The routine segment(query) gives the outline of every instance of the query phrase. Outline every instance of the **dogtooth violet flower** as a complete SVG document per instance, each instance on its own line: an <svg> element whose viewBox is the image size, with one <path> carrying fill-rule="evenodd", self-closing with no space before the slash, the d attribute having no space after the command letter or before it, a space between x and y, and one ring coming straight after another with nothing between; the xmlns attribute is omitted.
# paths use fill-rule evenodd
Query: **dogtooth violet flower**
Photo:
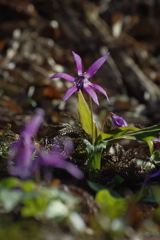
<svg viewBox="0 0 160 240"><path fill-rule="evenodd" d="M74 147L72 139L68 137L63 138L63 137L58 136L54 138L53 146L51 150L51 152L47 153L44 151L40 151L38 157L41 166L51 166L64 169L68 171L70 174L79 179L83 178L83 174L75 165L68 161L65 160L70 156L70 155Z"/></svg>
<svg viewBox="0 0 160 240"><path fill-rule="evenodd" d="M55 137L54 141L53 146L50 153L47 153L47 151L42 150L36 147L32 139L36 134L44 118L44 110L39 108L38 108L35 115L20 133L20 138L12 144L11 148L9 152L8 170L10 174L14 176L18 176L23 179L27 178L35 172L38 167L43 166L51 166L64 169L74 176L79 179L83 177L83 173L73 164L65 160L69 157L69 156L73 148L73 141L69 138L62 139ZM35 158L34 153L38 154Z"/></svg>
<svg viewBox="0 0 160 240"><path fill-rule="evenodd" d="M32 157L33 153L36 149L36 148L33 142L32 137L37 133L38 129L42 122L44 117L44 110L39 108L36 111L35 115L30 121L24 128L21 132L19 140L13 143L9 152L8 170L10 174L10 175L19 176L19 177L24 178L28 177L35 169L35 161L33 161Z"/></svg>
<svg viewBox="0 0 160 240"><path fill-rule="evenodd" d="M91 83L89 80L98 70L103 64L105 62L109 55L109 53L95 61L86 72L83 73L82 70L82 61L80 56L74 52L72 52L74 58L76 63L77 71L77 77L74 77L65 73L57 73L47 79L50 80L56 78L62 78L70 82L74 82L75 84L68 89L63 98L63 101L66 101L74 92L79 91L84 89L91 97L96 104L99 105L98 99L96 94L94 90L91 88L93 88L99 91L103 94L104 94L108 101L109 103L109 99L105 90L100 86L96 84Z"/></svg>
<svg viewBox="0 0 160 240"><path fill-rule="evenodd" d="M119 127L128 126L127 122L121 117L116 115L117 114L111 113L111 117L114 124Z"/></svg>

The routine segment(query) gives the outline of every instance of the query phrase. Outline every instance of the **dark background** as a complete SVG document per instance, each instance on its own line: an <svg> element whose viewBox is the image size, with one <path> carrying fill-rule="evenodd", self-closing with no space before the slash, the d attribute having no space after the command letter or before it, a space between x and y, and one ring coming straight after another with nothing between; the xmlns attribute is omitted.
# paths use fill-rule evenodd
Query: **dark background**
<svg viewBox="0 0 160 240"><path fill-rule="evenodd" d="M94 105L94 110L101 120L109 110L117 114L122 116L131 124L139 123L145 126L149 126L160 121L160 87L160 69L159 65L160 59L160 43L159 39L160 31L160 1L152 0L145 1L133 0L135 1L119 0L112 1L106 0L97 1L85 0L14 0L10 1L4 0L0 0L0 105L0 112L1 116L0 125L2 129L8 122L12 123L14 130L18 132L18 126L22 124L24 116L30 115L36 107L41 107L45 109L48 121L55 123L66 120L58 113L67 112L76 114L77 94L76 92L66 103L62 103L62 98L69 85L67 81L58 79L51 81L45 79L57 72L65 72L76 77L76 66L70 51L74 51L82 57L84 70L85 70L97 59L108 52L110 52L110 56L106 62L91 80L92 81L102 86L107 92L111 102L110 107L102 94L97 93L99 98L100 103L99 107ZM86 95L86 101L89 101Z"/></svg>

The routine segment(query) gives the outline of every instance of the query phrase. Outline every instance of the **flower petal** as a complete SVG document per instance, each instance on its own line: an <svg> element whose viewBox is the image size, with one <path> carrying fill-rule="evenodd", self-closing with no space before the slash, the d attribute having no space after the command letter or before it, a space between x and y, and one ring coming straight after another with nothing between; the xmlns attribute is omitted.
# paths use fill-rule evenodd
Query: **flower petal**
<svg viewBox="0 0 160 240"><path fill-rule="evenodd" d="M80 56L74 52L72 50L72 53L76 63L78 76L81 76L82 74L82 61Z"/></svg>
<svg viewBox="0 0 160 240"><path fill-rule="evenodd" d="M54 74L54 75L46 79L49 80L56 78L63 78L68 81L73 82L74 82L75 78L72 76L68 74L64 73L57 73L59 74Z"/></svg>
<svg viewBox="0 0 160 240"><path fill-rule="evenodd" d="M38 107L35 111L36 113L35 115L26 126L25 126L20 135L26 137L26 135L31 136L29 137L33 137L37 132L40 126L43 121L45 112L44 111L43 109L39 108Z"/></svg>
<svg viewBox="0 0 160 240"><path fill-rule="evenodd" d="M38 157L40 164L41 165L45 166L50 165L50 166L59 167L60 164L61 166L61 162L64 161L64 158L60 153L56 152L48 153L43 150L39 151Z"/></svg>
<svg viewBox="0 0 160 240"><path fill-rule="evenodd" d="M108 102L110 103L108 96L105 90L100 86L96 84L90 84L90 86L91 86L97 90L98 90L103 94L106 96Z"/></svg>
<svg viewBox="0 0 160 240"><path fill-rule="evenodd" d="M29 136L25 136L27 137L21 137L18 141L14 142L9 152L8 166L8 170L10 175L15 175L20 177L23 178L27 177L33 173L32 164L32 155L35 149L35 148L32 141Z"/></svg>
<svg viewBox="0 0 160 240"><path fill-rule="evenodd" d="M42 151L39 153L40 163L43 166L49 166L49 165L54 167L64 169L70 173L70 174L79 179L83 178L84 174L73 164L65 160L64 161L64 157L62 157L60 153L53 152L53 153L48 154L43 151Z"/></svg>
<svg viewBox="0 0 160 240"><path fill-rule="evenodd" d="M96 104L99 105L98 99L96 94L94 90L90 87L84 87L84 88L91 97Z"/></svg>
<svg viewBox="0 0 160 240"><path fill-rule="evenodd" d="M83 172L73 164L69 162L65 161L66 163L65 170L66 170L73 176L78 179L82 179L84 176Z"/></svg>
<svg viewBox="0 0 160 240"><path fill-rule="evenodd" d="M110 53L109 53L104 56L100 58L92 64L90 68L86 71L85 76L85 77L89 78L93 76L103 64L106 60L108 57Z"/></svg>
<svg viewBox="0 0 160 240"><path fill-rule="evenodd" d="M76 85L74 85L70 87L66 92L64 98L63 96L63 101L66 101L73 93L77 91L77 89Z"/></svg>

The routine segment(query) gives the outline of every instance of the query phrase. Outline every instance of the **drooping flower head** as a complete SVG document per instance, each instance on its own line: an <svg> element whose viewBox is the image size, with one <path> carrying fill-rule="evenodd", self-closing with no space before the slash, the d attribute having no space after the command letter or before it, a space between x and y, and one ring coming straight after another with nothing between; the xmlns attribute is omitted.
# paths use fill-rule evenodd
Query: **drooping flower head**
<svg viewBox="0 0 160 240"><path fill-rule="evenodd" d="M128 126L127 122L121 117L116 115L117 114L111 113L111 117L114 124L119 127Z"/></svg>
<svg viewBox="0 0 160 240"><path fill-rule="evenodd" d="M77 77L74 77L65 73L61 73L55 74L49 78L47 79L50 80L56 78L63 78L67 80L67 81L74 82L74 85L69 88L66 93L64 97L63 96L63 101L66 101L74 92L79 91L84 89L91 97L96 104L99 105L98 99L96 94L94 90L91 88L93 88L100 91L101 93L105 95L109 103L109 100L107 94L104 89L100 86L96 84L91 83L89 80L98 70L101 67L108 57L109 53L95 61L87 71L83 73L82 70L82 62L81 57L77 54L73 52L72 53L76 63L77 71Z"/></svg>
<svg viewBox="0 0 160 240"><path fill-rule="evenodd" d="M22 178L25 178L29 176L34 171L33 166L33 161L32 157L33 153L36 149L32 139L35 134L37 133L38 129L42 122L44 117L44 110L39 108L36 111L35 115L30 121L24 128L21 132L19 140L18 140L13 143L9 153L8 170L11 175L18 176Z"/></svg>

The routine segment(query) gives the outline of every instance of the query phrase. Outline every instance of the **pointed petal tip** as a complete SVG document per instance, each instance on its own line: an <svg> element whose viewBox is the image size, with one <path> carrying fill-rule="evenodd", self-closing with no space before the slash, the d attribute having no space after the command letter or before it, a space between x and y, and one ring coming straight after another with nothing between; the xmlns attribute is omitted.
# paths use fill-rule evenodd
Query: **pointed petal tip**
<svg viewBox="0 0 160 240"><path fill-rule="evenodd" d="M70 87L66 92L62 100L63 101L65 102L73 93L77 91L77 89L76 85L74 85Z"/></svg>
<svg viewBox="0 0 160 240"><path fill-rule="evenodd" d="M76 64L77 68L78 77L79 76L83 75L82 74L82 60L80 56L76 53L72 51L72 54Z"/></svg>
<svg viewBox="0 0 160 240"><path fill-rule="evenodd" d="M85 90L90 96L97 105L99 105L99 101L98 100L97 95L94 90L90 87L84 87Z"/></svg>
<svg viewBox="0 0 160 240"><path fill-rule="evenodd" d="M85 75L87 78L91 78L98 70L104 63L107 59L109 55L109 53L107 53L107 54L101 57L93 63L90 67L86 72Z"/></svg>
<svg viewBox="0 0 160 240"><path fill-rule="evenodd" d="M45 80L52 80L53 78L52 77L54 76L48 78Z"/></svg>
<svg viewBox="0 0 160 240"><path fill-rule="evenodd" d="M44 116L45 112L42 108L36 108L35 111L36 114L42 116Z"/></svg>
<svg viewBox="0 0 160 240"><path fill-rule="evenodd" d="M75 78L72 76L68 74L64 73L59 73L55 74L52 76L48 78L47 79L47 80L51 80L55 78L62 78L68 81L73 82L74 82Z"/></svg>
<svg viewBox="0 0 160 240"><path fill-rule="evenodd" d="M106 92L102 87L97 84L95 84L91 83L90 86L101 92L104 96L105 95L106 98L109 104L110 104L110 101Z"/></svg>

